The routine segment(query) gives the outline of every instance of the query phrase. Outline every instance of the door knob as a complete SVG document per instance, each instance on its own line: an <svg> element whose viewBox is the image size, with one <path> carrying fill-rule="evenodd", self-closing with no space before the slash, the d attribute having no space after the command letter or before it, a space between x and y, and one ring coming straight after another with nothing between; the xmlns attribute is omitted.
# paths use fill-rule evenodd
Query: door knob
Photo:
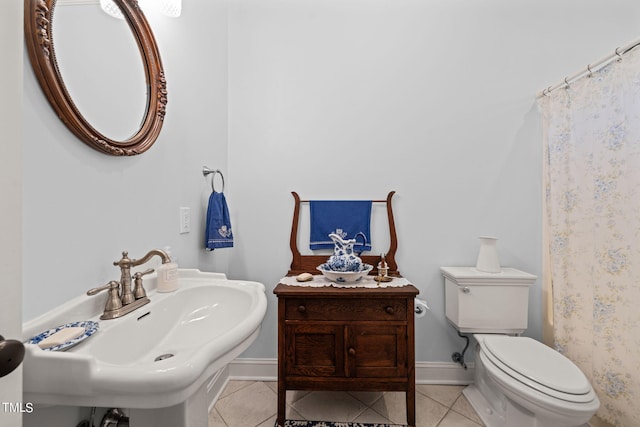
<svg viewBox="0 0 640 427"><path fill-rule="evenodd" d="M24 357L25 351L23 343L19 341L10 339L6 340L0 334L0 377L6 376L18 367L21 363Z"/></svg>

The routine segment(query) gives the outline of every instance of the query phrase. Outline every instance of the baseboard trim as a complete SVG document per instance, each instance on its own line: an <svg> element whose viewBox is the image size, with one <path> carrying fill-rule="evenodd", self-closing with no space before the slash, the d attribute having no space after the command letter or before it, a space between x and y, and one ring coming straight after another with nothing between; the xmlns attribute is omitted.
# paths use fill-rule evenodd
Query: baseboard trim
<svg viewBox="0 0 640 427"><path fill-rule="evenodd" d="M210 404L209 409L213 408L228 381L232 380L241 381L277 381L277 359L249 358L238 358L216 373L207 385L207 393ZM473 382L474 364L469 362L467 370L454 362L417 362L415 371L416 375L416 384L449 385L467 385Z"/></svg>
<svg viewBox="0 0 640 427"><path fill-rule="evenodd" d="M454 362L416 362L416 384L451 385L467 385L473 383L474 369L474 363L468 363L466 369Z"/></svg>
<svg viewBox="0 0 640 427"><path fill-rule="evenodd" d="M416 362L416 384L423 384L464 385L472 383L474 368L473 363L468 364L469 368L466 370L458 364L451 362ZM269 381L277 381L277 359L238 358L231 362L228 366L228 373L229 379L236 380Z"/></svg>
<svg viewBox="0 0 640 427"><path fill-rule="evenodd" d="M269 381L277 381L277 359L245 358L237 358L229 364L229 377L233 380Z"/></svg>
<svg viewBox="0 0 640 427"><path fill-rule="evenodd" d="M468 364L468 370L456 363L450 362L416 362L416 384L433 384L464 385L473 383L473 363ZM228 365L229 379L233 380L254 381L278 381L278 363L277 359L262 359L243 358L236 359Z"/></svg>

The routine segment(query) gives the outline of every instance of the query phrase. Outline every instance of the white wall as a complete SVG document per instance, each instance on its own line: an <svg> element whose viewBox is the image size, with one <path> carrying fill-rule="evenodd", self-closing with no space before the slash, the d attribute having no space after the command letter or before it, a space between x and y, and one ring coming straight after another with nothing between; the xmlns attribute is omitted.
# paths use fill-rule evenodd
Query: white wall
<svg viewBox="0 0 640 427"><path fill-rule="evenodd" d="M632 1L524 0L451 1L429 0L238 0L230 2L229 39L230 180L236 215L237 250L231 260L230 275L263 281L270 290L289 267L288 240L293 206L292 189L305 198L383 198L389 190L397 190L394 205L400 245L398 252L399 270L416 285L433 310L416 324L417 361L449 361L452 352L461 350L463 342L445 320L441 265L475 265L480 235L496 235L503 264L541 275L541 141L534 94L636 38L640 14L640 5ZM255 357L276 356L276 305L272 294L262 336L246 355ZM539 280L531 292L529 336L541 337L541 297Z"/></svg>
<svg viewBox="0 0 640 427"><path fill-rule="evenodd" d="M181 19L171 19L158 14L147 14L159 46L167 80L168 98L167 113L160 137L145 154L129 158L111 157L94 150L75 138L59 120L47 102L34 77L26 52L24 56L24 270L24 319L30 319L91 288L119 277L119 270L112 265L126 249L133 258L142 257L148 250L169 245L183 267L200 267L207 270L225 270L226 254L205 254L203 242L204 215L203 196L211 190L201 172L203 164L227 172L227 19L224 1L202 1L197 4L186 1ZM92 37L110 38L112 33L121 29L122 23L102 13L97 2L89 4L57 6L66 13L78 14L76 19L92 19L96 33L75 40L77 44L93 43ZM183 206L191 208L192 233L179 235L179 208ZM111 76L101 83L108 89L120 83ZM79 64L89 59L84 55L74 58ZM74 46L59 46L67 52L75 50Z"/></svg>
<svg viewBox="0 0 640 427"><path fill-rule="evenodd" d="M3 10L0 16L0 53L3 59L3 65L0 69L0 92L2 96L0 103L0 128L2 132L0 139L0 192L2 199L0 206L0 235L3 239L0 251L0 335L7 339L20 339L21 331L21 255L22 237L20 224L22 211L21 172L21 142L22 138L21 111L22 54L22 2L18 0L3 2ZM22 402L22 366L0 380L0 401L15 404ZM21 425L21 413L7 410L3 404L0 408L0 425L8 427L17 427Z"/></svg>
<svg viewBox="0 0 640 427"><path fill-rule="evenodd" d="M290 191L296 190L305 198L380 198L395 189L394 205L400 242L398 257L401 272L418 286L433 311L417 322L417 361L447 361L463 344L444 318L443 283L438 270L441 265L474 265L480 235L497 235L502 264L541 274L541 148L534 94L636 38L640 21L640 4L630 0L486 0L481 2L470 0L187 0L179 20L150 16L167 75L169 98L166 121L159 139L147 153L133 158L110 158L83 145L64 128L44 99L25 56L24 85L24 146L23 203L24 319L30 319L65 300L118 276L112 263L125 248L136 258L152 247L173 246L182 266L221 271L232 277L262 281L267 286L270 304L260 338L244 356L270 358L276 355L276 305L271 290L290 265L288 243L293 204ZM200 208L209 187L199 172L203 164L224 171L237 246L207 254L201 248L204 207ZM541 299L538 281L532 291L529 335L541 336ZM191 206L194 232L178 235L178 207Z"/></svg>

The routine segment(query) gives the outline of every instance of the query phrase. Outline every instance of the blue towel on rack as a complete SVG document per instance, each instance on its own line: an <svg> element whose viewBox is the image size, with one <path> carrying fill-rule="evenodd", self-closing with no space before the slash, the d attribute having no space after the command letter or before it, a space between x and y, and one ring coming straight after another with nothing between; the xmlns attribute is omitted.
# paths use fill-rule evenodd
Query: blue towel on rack
<svg viewBox="0 0 640 427"><path fill-rule="evenodd" d="M224 193L220 192L213 192L209 198L206 221L205 238L205 246L207 250L212 250L222 248L233 247L233 237L228 208Z"/></svg>
<svg viewBox="0 0 640 427"><path fill-rule="evenodd" d="M361 245L362 239L358 237L358 243L354 249L358 252L371 249L370 223L371 217L372 201L368 200L342 201L333 201L329 200L313 201L310 201L310 247L312 250L319 249L333 249L334 245L328 235L332 233L338 234L344 239L353 239L358 233L362 232L367 238L367 243L363 249Z"/></svg>

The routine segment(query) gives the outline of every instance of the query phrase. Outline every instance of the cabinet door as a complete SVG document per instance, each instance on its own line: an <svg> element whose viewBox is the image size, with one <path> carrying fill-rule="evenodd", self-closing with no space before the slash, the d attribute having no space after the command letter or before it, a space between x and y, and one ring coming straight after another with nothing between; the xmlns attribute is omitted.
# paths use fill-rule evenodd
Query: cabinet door
<svg viewBox="0 0 640 427"><path fill-rule="evenodd" d="M381 322L371 322L359 324L355 323L348 326L346 330L346 344L347 362L346 373L347 377L370 378L386 378L403 377L407 375L407 329L406 324L391 325Z"/></svg>
<svg viewBox="0 0 640 427"><path fill-rule="evenodd" d="M286 376L319 376L323 377L344 376L344 326L309 322L298 324L290 324L285 326L286 344Z"/></svg>

